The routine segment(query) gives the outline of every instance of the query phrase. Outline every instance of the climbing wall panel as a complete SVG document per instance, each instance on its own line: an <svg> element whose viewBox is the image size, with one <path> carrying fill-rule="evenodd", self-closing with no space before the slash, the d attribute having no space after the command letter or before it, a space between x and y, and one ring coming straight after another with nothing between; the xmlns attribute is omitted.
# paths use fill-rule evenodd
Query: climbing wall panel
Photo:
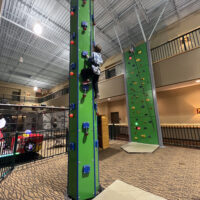
<svg viewBox="0 0 200 200"><path fill-rule="evenodd" d="M126 74L126 83L128 103L129 121L130 133L131 137L131 141L149 144L158 144L158 133L156 117L153 94L152 89L152 82L150 72L147 48L146 42L136 48L132 53L128 51L124 55Z"/></svg>
<svg viewBox="0 0 200 200"><path fill-rule="evenodd" d="M74 199L86 199L93 198L96 194L99 187L98 168L98 150L96 110L96 106L93 99L93 93L91 85L83 85L80 74L82 69L87 66L87 60L85 55L91 55L92 47L94 42L93 5L94 1L90 0L73 0L71 3L71 38L70 45L71 43L70 52L70 71L69 75L70 79L69 81L70 85L70 109L69 132L69 143L68 176L68 195Z"/></svg>

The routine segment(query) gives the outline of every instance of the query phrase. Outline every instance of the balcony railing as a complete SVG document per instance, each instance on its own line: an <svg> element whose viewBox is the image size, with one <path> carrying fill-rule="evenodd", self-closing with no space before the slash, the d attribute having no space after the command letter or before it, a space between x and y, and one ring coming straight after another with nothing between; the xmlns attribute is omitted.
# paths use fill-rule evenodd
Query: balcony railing
<svg viewBox="0 0 200 200"><path fill-rule="evenodd" d="M56 92L43 97L24 96L19 95L7 94L0 94L0 103L4 104L13 103L41 103L57 98L69 93L69 89L68 88L64 88Z"/></svg>
<svg viewBox="0 0 200 200"><path fill-rule="evenodd" d="M152 49L151 51L152 53L152 57L153 63L155 63L166 59L183 53L200 47L200 28L197 29L192 31L188 33L176 38L161 45Z"/></svg>

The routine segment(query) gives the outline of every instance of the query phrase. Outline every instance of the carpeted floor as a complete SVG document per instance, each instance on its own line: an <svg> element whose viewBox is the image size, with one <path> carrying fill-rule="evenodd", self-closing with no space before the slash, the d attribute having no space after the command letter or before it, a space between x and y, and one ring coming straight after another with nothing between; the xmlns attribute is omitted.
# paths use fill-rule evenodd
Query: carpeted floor
<svg viewBox="0 0 200 200"><path fill-rule="evenodd" d="M117 179L170 200L200 200L200 150L176 147L168 147L158 150L152 154L128 154L119 147L125 142L113 141L109 149L100 152L100 179L102 187L106 187ZM7 177L4 181L0 183L0 200L64 200L66 191L67 181L67 155L62 155L47 160L39 161L35 164L32 164L28 166L16 168L12 174Z"/></svg>

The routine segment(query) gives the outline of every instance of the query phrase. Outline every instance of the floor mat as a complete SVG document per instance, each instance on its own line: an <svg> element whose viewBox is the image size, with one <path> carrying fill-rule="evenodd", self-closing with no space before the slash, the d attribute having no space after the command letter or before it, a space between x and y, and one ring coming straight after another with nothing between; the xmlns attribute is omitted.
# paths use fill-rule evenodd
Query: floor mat
<svg viewBox="0 0 200 200"><path fill-rule="evenodd" d="M167 200L163 198L155 195L153 194L140 189L132 186L132 185L127 184L119 180L117 180L113 183L101 193L95 198L93 199L96 200L112 200L110 199L119 200Z"/></svg>
<svg viewBox="0 0 200 200"><path fill-rule="evenodd" d="M129 142L131 143L126 144L120 147L128 153L152 153L160 146L158 145L146 144L134 142Z"/></svg>

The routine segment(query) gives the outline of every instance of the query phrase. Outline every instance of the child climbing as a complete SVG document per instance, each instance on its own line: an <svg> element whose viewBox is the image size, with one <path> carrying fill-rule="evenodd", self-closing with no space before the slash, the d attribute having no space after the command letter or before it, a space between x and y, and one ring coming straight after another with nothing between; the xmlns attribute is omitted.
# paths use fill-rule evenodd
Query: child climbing
<svg viewBox="0 0 200 200"><path fill-rule="evenodd" d="M101 50L102 50L100 46L101 45L97 45L95 46L94 47L94 51L92 53L91 57L90 57L87 55L89 66L89 70L88 70L90 77L92 81L92 84L95 95L94 97L95 99L99 97L99 92L98 83L101 70L100 72L100 66L103 62L103 60L101 54ZM87 80L88 82L88 79Z"/></svg>

